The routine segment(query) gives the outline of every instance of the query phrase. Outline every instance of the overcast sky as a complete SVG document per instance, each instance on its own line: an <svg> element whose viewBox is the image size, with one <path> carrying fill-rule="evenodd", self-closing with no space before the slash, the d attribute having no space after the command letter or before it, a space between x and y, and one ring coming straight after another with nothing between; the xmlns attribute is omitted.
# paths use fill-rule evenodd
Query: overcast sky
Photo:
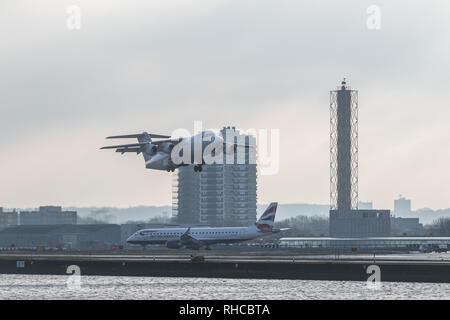
<svg viewBox="0 0 450 320"><path fill-rule="evenodd" d="M107 135L147 132L167 134L178 128L193 130L194 120L202 120L205 127L219 128L227 124L245 129L280 129L280 166L278 174L258 177L258 203L277 201L284 203L301 202L327 204L329 200L329 94L345 75L353 89L359 90L359 198L381 208L391 208L394 198L401 194L413 200L413 208L450 208L450 4L447 0L421 1L283 1L169 0L87 1L1 0L0 5L0 207L30 207L48 204L113 206L162 205L171 203L172 174L145 169L142 157L131 154L124 155L97 149L111 141L104 140ZM381 10L381 29L367 29L367 7L377 4ZM77 5L81 10L81 30L68 30L68 5Z"/></svg>

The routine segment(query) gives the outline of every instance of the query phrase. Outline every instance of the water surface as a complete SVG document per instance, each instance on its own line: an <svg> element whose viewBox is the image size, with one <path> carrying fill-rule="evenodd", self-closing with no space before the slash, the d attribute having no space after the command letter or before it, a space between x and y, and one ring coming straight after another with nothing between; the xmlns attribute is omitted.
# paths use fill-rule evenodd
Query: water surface
<svg viewBox="0 0 450 320"><path fill-rule="evenodd" d="M450 284L420 283L396 283L382 282L379 288L369 288L365 282L343 281L240 279L198 278L138 277L100 276L81 276L78 282L76 277L60 275L14 275L0 274L0 299L284 299L419 299L450 299Z"/></svg>

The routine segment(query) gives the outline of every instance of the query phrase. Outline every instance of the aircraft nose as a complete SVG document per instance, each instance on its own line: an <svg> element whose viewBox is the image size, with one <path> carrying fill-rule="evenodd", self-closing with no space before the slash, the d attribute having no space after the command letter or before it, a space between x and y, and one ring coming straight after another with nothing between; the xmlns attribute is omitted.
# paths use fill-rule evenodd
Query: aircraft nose
<svg viewBox="0 0 450 320"><path fill-rule="evenodd" d="M128 243L133 243L136 239L136 235L134 234L129 237L128 238L126 241Z"/></svg>

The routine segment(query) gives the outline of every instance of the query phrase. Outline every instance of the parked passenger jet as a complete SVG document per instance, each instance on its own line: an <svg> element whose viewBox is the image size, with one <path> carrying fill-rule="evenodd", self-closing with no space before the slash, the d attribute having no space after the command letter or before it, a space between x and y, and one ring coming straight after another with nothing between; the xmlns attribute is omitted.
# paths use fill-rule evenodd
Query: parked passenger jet
<svg viewBox="0 0 450 320"><path fill-rule="evenodd" d="M273 226L278 203L275 202L270 204L256 223L247 227L226 227L174 228L150 229L139 230L127 239L127 242L133 244L139 244L144 246L150 244L165 244L167 248L174 249L187 248L197 250L204 246L209 250L209 245L220 243L232 243L245 241L257 238L261 236L286 230L286 229L275 230Z"/></svg>

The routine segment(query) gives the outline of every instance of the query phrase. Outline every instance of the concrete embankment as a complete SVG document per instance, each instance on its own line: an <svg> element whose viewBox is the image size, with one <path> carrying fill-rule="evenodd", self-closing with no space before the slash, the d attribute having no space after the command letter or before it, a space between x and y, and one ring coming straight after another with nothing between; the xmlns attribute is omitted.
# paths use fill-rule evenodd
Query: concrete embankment
<svg viewBox="0 0 450 320"><path fill-rule="evenodd" d="M286 258L274 259L258 257L206 257L204 262L191 262L188 256L163 256L143 257L139 256L63 255L15 255L0 255L0 273L7 274L44 274L67 275L68 267L72 265L78 266L82 275L127 276L180 277L248 278L261 279L292 279L317 280L366 281L370 275L367 271L368 266L377 265L380 269L381 281L392 282L435 282L450 283L450 261L425 261L389 260L377 261L352 259L346 260Z"/></svg>

